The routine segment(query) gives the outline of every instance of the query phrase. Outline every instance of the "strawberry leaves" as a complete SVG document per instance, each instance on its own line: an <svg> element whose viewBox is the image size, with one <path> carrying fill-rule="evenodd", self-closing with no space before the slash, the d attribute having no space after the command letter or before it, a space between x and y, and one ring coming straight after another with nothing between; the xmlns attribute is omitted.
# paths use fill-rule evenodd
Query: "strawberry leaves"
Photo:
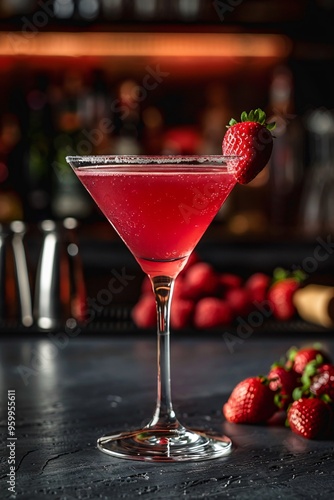
<svg viewBox="0 0 334 500"><path fill-rule="evenodd" d="M247 112L243 111L241 114L240 118L240 122L255 122L266 127L269 131L272 131L276 126L276 122L266 123L266 113L262 110L259 108L255 109L257 110L252 110L247 113ZM239 122L233 118L232 118L227 126L227 128L237 124Z"/></svg>
<svg viewBox="0 0 334 500"><path fill-rule="evenodd" d="M301 269L297 269L293 271L290 271L285 269L281 267L278 267L274 269L273 273L273 277L272 284L277 282L282 281L288 278L292 278L293 279L300 284L304 282L307 276Z"/></svg>

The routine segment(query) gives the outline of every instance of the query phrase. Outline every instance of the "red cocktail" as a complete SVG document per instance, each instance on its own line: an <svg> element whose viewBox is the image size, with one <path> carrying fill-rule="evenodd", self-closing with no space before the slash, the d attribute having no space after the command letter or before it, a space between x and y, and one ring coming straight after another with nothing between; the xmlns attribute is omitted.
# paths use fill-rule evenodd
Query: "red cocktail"
<svg viewBox="0 0 334 500"><path fill-rule="evenodd" d="M134 255L142 268L150 277L157 304L158 320L158 384L156 409L153 418L144 428L98 439L98 448L111 455L123 458L153 461L169 461L204 460L226 455L230 451L231 441L227 437L188 429L178 422L173 409L171 398L169 337L170 305L175 278L185 265L190 254L235 185L235 169L238 161L236 157L212 156L183 157L177 156L97 156L93 157L67 157L68 162L92 197Z"/></svg>

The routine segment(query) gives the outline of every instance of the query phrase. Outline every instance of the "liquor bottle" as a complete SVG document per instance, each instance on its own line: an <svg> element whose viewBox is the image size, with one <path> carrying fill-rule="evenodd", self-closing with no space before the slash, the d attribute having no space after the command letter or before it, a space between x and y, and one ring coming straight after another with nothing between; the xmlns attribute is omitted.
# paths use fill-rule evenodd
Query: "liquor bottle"
<svg viewBox="0 0 334 500"><path fill-rule="evenodd" d="M53 140L54 134L50 101L49 100L49 78L47 73L38 73L35 78L35 81L32 87L27 93L26 99L28 112L27 131L26 137L27 141L26 153L23 158L24 166L24 175L26 190L25 196L26 200L25 213L26 219L33 221L38 221L51 216L51 180L50 176L51 170L51 145Z"/></svg>
<svg viewBox="0 0 334 500"><path fill-rule="evenodd" d="M308 133L308 148L310 162L305 177L301 194L300 202L299 219L300 228L303 236L313 238L322 235L326 236L334 232L334 179L333 166L334 144L334 115L332 111L324 108L311 110L305 117L306 128Z"/></svg>
<svg viewBox="0 0 334 500"><path fill-rule="evenodd" d="M118 88L117 97L111 104L111 109L113 113L114 132L113 145L113 154L123 155L128 154L133 155L142 153L139 141L142 130L141 112L140 107L138 85L134 80L128 79L121 82Z"/></svg>
<svg viewBox="0 0 334 500"><path fill-rule="evenodd" d="M2 117L2 123L0 123L0 223L7 223L15 219L23 218L23 212L24 208L22 186L22 170L21 132L17 116L11 113L4 113Z"/></svg>
<svg viewBox="0 0 334 500"><path fill-rule="evenodd" d="M297 222L296 216L304 170L304 160L303 156L304 144L304 134L301 116L296 113L294 102L294 85L293 74L287 66L279 66L274 71L269 92L269 104L267 112L268 122L275 122L276 126L273 132L275 137L272 154L269 164L269 204L271 225L277 232L284 232L295 226Z"/></svg>
<svg viewBox="0 0 334 500"><path fill-rule="evenodd" d="M52 197L51 206L52 216L57 219L62 219L66 217L76 217L80 219L87 217L93 208L90 198L72 170L66 162L65 157L69 155L77 155L94 154L94 142L84 134L89 128L87 124L87 92L81 74L75 71L67 71L64 76L64 81L60 93L60 98L54 105L56 133L53 143L53 158L51 162L52 172Z"/></svg>

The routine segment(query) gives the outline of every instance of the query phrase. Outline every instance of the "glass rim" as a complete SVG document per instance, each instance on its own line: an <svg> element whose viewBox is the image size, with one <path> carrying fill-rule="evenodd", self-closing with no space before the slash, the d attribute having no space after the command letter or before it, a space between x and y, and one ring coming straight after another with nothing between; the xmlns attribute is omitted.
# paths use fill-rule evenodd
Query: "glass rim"
<svg viewBox="0 0 334 500"><path fill-rule="evenodd" d="M156 167L173 166L173 167L182 166L197 167L195 166L225 167L234 172L236 163L240 158L239 156L219 155L76 155L65 157L66 161L74 168L101 168L111 166L125 167L130 165L135 166L152 166Z"/></svg>

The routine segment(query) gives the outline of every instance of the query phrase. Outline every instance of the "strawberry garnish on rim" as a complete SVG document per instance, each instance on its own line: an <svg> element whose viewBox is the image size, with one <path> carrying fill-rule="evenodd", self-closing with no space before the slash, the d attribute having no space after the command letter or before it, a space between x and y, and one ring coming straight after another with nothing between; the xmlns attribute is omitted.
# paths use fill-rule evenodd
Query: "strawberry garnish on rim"
<svg viewBox="0 0 334 500"><path fill-rule="evenodd" d="M223 139L222 148L223 155L235 156L239 156L236 178L239 183L246 184L253 180L257 175L266 165L270 158L273 146L273 137L271 132L275 127L275 123L266 123L266 115L264 111L259 109L252 110L248 113L244 112L241 115L241 121L237 122L234 118L230 120L227 131Z"/></svg>

